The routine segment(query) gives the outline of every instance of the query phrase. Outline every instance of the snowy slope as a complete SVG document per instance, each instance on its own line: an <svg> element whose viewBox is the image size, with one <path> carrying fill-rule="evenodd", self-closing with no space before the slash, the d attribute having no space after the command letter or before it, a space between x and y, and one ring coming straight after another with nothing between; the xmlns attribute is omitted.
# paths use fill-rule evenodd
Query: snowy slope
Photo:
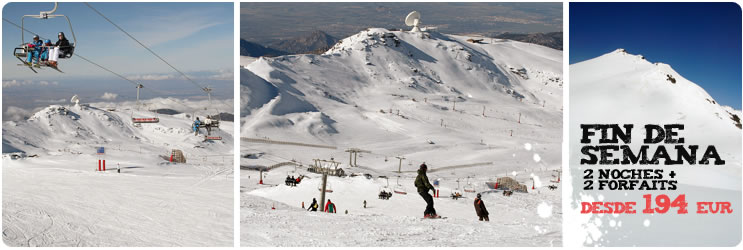
<svg viewBox="0 0 743 250"><path fill-rule="evenodd" d="M741 213L725 214L697 214L695 204L699 201L730 201L734 210L741 208L741 130L734 118L741 116L741 111L720 105L700 86L686 79L667 64L650 62L640 55L633 55L621 48L599 57L571 65L570 70L571 83L570 92L570 175L573 185L566 187L571 196L566 197L570 207L566 212L565 231L565 245L612 246L733 246L739 244L741 232ZM679 184L678 190L597 192L583 190L583 170L588 167L579 164L582 144L576 139L581 133L580 124L635 124L631 148L638 149L643 142L645 124L685 124L685 129L678 132L685 140L684 145L699 145L698 159L708 145L714 145L721 158L726 161L725 165L653 165L648 168L661 168L667 171L674 170ZM671 198L684 194L689 205L689 214L679 215L674 212L666 214L651 216L643 214L607 216L583 215L578 211L580 201L635 201L643 205L642 194L666 194ZM649 166L614 166L610 168L645 168ZM665 145L672 157L676 155L672 145ZM656 146L650 146L649 153L654 153ZM689 225L694 225L694 230L687 230ZM712 65L699 65L706 68Z"/></svg>
<svg viewBox="0 0 743 250"><path fill-rule="evenodd" d="M665 63L650 63L640 55L632 55L620 49L593 59L571 65L571 110L576 114L571 121L571 131L579 132L580 123L608 123L635 124L635 130L640 131L645 124L671 124L680 123L685 125L685 129L679 132L689 145L700 145L700 150L706 149L706 145L715 145L722 159L726 160L726 166L687 166L683 169L690 172L679 177L682 183L720 188L740 190L741 165L741 129L737 127L732 115L741 116L741 112L719 104L700 86L686 79ZM636 134L632 144L641 144L643 134ZM579 147L571 149L580 154L580 145L572 144Z"/></svg>
<svg viewBox="0 0 743 250"><path fill-rule="evenodd" d="M373 227L395 227L393 220L408 221L421 216L425 204L411 186L418 165L425 162L431 170L429 178L442 180L442 197L448 196L458 179L463 187L468 176L479 192L486 190L485 181L516 173L520 182L529 184L532 173L542 180L536 187L545 188L555 169L559 169L562 120L562 55L560 51L537 45L504 40L476 44L467 42L468 37L443 34L435 32L414 33L373 28L344 39L322 55L293 55L270 58L260 58L241 70L241 96L242 104L241 137L252 139L241 141L242 167L266 167L295 159L306 167L314 158L339 161L346 173L368 173L376 177L370 181L330 177L341 209L349 203L357 207L364 199L377 201L376 196L383 184L377 176L389 176L391 185L396 184L398 175L410 194L394 198L384 207L348 213L361 224ZM280 187L258 186L242 194L243 203L267 199L296 208L318 196L316 174L308 183L294 189ZM541 220L543 230L534 230L539 217L534 209L521 211L510 207L504 214L527 219L527 223L515 224L517 231L545 235L559 234L559 215ZM474 193L452 205L442 200L442 215L451 217L451 224L477 223L471 203ZM553 193L546 196L528 194L524 197L505 199L505 203L521 198L533 208L544 202L558 208L559 191L546 191ZM349 167L347 148L358 148L372 152L359 154L356 167ZM268 172L277 178L273 184L280 184L293 167L282 167ZM413 245L408 235L394 234L389 245ZM454 246L460 243L443 239L426 245ZM378 214L386 224L363 219L367 214ZM335 149L289 145L283 142L331 146ZM331 239L323 239L312 245L344 245ZM549 246L553 238L546 237L533 245ZM506 237L505 245L520 245L524 242ZM241 176L258 177L258 172L246 169ZM270 241L262 244L283 244L281 240L269 237ZM355 235L358 245L372 245ZM498 228L487 228L483 234L500 232ZM254 139L273 140L273 144L257 143ZM397 156L404 156L399 174ZM248 245L254 243L243 238L242 243ZM307 173L302 166L297 172ZM264 211L248 210L260 214Z"/></svg>
<svg viewBox="0 0 743 250"><path fill-rule="evenodd" d="M4 122L3 127L3 240L11 246L229 246L232 241L231 179L233 175L232 160L232 122L222 120L219 130L213 130L212 136L222 136L222 141L205 142L203 136L195 136L190 128L193 116L205 117L204 108L207 102L198 102L168 98L147 100L147 109L170 109L184 113L169 115L152 113L144 108L137 110L135 103L95 103L78 106L72 105L53 105L39 111L27 120L19 122ZM188 164L169 165L167 159L172 149L183 150ZM95 155L96 147L105 147L106 172L97 172L99 156ZM133 126L131 118L159 117L160 122ZM209 110L231 110L231 104L216 102ZM21 151L31 157L14 160L7 153ZM116 172L117 167L121 168L121 174Z"/></svg>

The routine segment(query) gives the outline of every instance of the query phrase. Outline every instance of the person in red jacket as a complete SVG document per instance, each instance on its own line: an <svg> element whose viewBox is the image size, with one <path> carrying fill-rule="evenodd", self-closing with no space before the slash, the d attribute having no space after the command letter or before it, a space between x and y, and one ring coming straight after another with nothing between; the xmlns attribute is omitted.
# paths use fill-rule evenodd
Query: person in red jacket
<svg viewBox="0 0 743 250"><path fill-rule="evenodd" d="M328 213L337 213L337 209L334 203L333 203L328 199L327 203L326 203L324 211Z"/></svg>

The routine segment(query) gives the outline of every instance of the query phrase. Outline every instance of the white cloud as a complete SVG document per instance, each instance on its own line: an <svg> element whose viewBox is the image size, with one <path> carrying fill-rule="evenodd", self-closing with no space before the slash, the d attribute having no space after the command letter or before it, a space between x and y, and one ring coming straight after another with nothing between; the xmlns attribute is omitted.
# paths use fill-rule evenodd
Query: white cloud
<svg viewBox="0 0 743 250"><path fill-rule="evenodd" d="M19 121L24 120L31 115L31 111L19 107L13 106L8 106L4 113L3 112L3 116L9 118L9 120L15 121Z"/></svg>
<svg viewBox="0 0 743 250"><path fill-rule="evenodd" d="M118 94L113 93L105 92L101 98L105 100L113 100L117 98L118 96Z"/></svg>
<svg viewBox="0 0 743 250"><path fill-rule="evenodd" d="M144 75L135 75L127 77L128 78L132 80L153 80L151 81L158 80L167 80L176 78L174 75L170 74L148 74Z"/></svg>
<svg viewBox="0 0 743 250"><path fill-rule="evenodd" d="M34 102L39 103L63 103L67 101L67 99L65 98L60 98L62 99L52 100L44 99L34 100Z"/></svg>
<svg viewBox="0 0 743 250"><path fill-rule="evenodd" d="M223 70L218 70L208 77L208 79L219 80L232 80L234 79L234 75L232 70L230 69L224 70L226 69L221 69Z"/></svg>
<svg viewBox="0 0 743 250"><path fill-rule="evenodd" d="M52 85L58 85L58 82L56 81L48 82L50 81L39 81L39 85L45 86Z"/></svg>
<svg viewBox="0 0 743 250"><path fill-rule="evenodd" d="M155 46L172 41L177 41L195 34L205 29L213 27L224 23L223 22L215 20L214 16L208 14L210 10L207 9L203 10L183 11L170 14L166 16L154 16L147 18L141 18L138 20L144 20L131 25L139 28L134 30L144 30L139 32L134 32L133 35L149 46Z"/></svg>
<svg viewBox="0 0 743 250"><path fill-rule="evenodd" d="M58 85L58 82L56 81L49 82L44 80L36 82L31 80L4 80L2 83L2 87L5 88L16 87L30 85L48 86L51 85Z"/></svg>

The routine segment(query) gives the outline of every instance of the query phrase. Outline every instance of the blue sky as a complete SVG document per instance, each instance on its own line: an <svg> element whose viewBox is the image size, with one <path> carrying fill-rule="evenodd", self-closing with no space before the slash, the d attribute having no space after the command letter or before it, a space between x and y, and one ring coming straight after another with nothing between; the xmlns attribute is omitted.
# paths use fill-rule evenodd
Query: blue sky
<svg viewBox="0 0 743 250"><path fill-rule="evenodd" d="M209 85L215 88L214 94L222 98L232 98L234 58L234 3L90 3L94 7L179 69L203 86ZM71 93L85 93L84 98L90 101L98 100L106 91L118 94L118 100L133 98L134 90L133 85L77 57L60 60L59 65L64 74L48 69L42 69L38 74L18 65L19 61L10 52L21 43L30 41L33 34L25 33L26 41L22 41L20 29L3 21L2 37L3 49L2 79L4 97L3 101L4 111L9 106L19 106L29 109L41 99L51 100L68 99ZM60 2L56 13L70 17L77 40L76 53L108 68L154 89L165 90L177 96L203 95L196 86L184 79L179 74L155 57L84 4L77 2ZM24 27L55 42L57 32L63 31L71 41L72 35L64 17L45 20L26 18ZM41 3L28 2L5 4L2 17L18 24L24 14L34 14L53 9L53 3ZM164 95L153 92L143 91L144 99ZM38 91L43 88L52 91Z"/></svg>
<svg viewBox="0 0 743 250"><path fill-rule="evenodd" d="M594 58L622 47L632 54L643 54L649 61L667 63L686 78L698 84L721 104L741 109L741 8L735 3L570 3L570 51L569 60L571 64Z"/></svg>

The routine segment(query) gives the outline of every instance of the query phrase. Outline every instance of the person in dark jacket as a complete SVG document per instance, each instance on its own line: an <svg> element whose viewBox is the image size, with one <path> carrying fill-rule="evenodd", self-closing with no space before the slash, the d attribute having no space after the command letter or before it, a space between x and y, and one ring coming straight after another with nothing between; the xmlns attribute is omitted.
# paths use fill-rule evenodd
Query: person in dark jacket
<svg viewBox="0 0 743 250"><path fill-rule="evenodd" d="M489 214L481 198L481 194L478 193L476 198L474 201L474 205L476 213L479 218L480 221L489 221L489 217L488 216Z"/></svg>
<svg viewBox="0 0 743 250"><path fill-rule="evenodd" d="M308 209L306 210L316 212L318 207L319 207L315 198L313 198L313 200Z"/></svg>
<svg viewBox="0 0 743 250"><path fill-rule="evenodd" d="M49 66L57 67L57 61L62 55L62 58L66 58L68 54L72 51L72 46L66 38L63 32L58 32L58 41L54 45L54 47L50 49L49 54Z"/></svg>
<svg viewBox="0 0 743 250"><path fill-rule="evenodd" d="M427 204L426 208L424 212L424 218L437 218L439 217L436 212L434 208L434 203L433 198L428 192L428 190L432 190L435 194L435 189L430 183L428 178L426 174L427 169L427 165L424 163L419 166L418 175L415 180L414 184L417 189L417 191L422 197L426 202Z"/></svg>

